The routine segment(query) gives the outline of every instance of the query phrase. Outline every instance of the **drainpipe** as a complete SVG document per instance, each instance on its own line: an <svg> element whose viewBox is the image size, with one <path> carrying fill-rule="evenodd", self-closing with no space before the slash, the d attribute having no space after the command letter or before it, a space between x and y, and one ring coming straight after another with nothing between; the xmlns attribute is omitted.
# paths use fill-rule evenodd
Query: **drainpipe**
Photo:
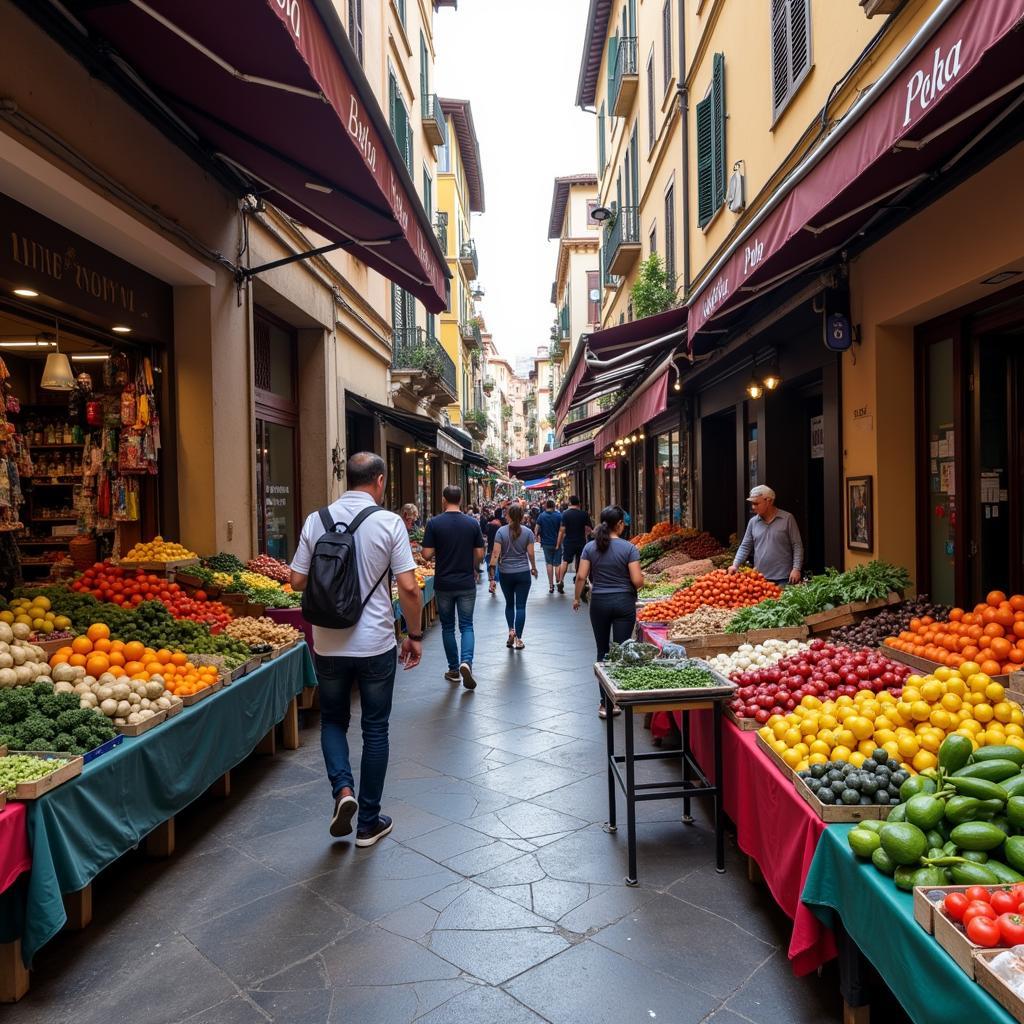
<svg viewBox="0 0 1024 1024"><path fill-rule="evenodd" d="M680 0L677 6L678 30L678 63L677 90L681 121L682 143L682 233L683 255L683 299L688 301L690 288L690 202L688 150L688 90L686 84L686 65L685 0Z"/></svg>

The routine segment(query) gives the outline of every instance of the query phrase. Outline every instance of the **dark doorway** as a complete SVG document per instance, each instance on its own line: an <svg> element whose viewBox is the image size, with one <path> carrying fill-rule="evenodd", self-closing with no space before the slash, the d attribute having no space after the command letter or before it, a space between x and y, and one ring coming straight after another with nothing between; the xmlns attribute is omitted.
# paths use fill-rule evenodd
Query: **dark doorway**
<svg viewBox="0 0 1024 1024"><path fill-rule="evenodd" d="M724 544L728 543L730 535L737 532L737 458L736 419L735 408L701 419L701 521L703 528Z"/></svg>

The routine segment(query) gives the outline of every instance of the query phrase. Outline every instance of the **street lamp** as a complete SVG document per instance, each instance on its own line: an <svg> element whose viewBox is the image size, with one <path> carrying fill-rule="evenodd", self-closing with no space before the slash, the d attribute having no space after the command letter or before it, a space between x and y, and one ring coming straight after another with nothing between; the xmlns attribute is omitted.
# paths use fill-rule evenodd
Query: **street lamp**
<svg viewBox="0 0 1024 1024"><path fill-rule="evenodd" d="M602 223L611 219L614 213L609 208L602 206L597 206L591 211L590 215L591 219L599 223Z"/></svg>

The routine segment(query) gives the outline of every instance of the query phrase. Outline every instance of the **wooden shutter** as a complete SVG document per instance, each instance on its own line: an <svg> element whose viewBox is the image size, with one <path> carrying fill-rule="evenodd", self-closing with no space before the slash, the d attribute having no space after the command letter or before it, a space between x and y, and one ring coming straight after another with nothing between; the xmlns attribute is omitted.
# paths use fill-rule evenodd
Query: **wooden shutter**
<svg viewBox="0 0 1024 1024"><path fill-rule="evenodd" d="M795 91L796 87L810 67L810 0L789 0L790 30L790 64L791 90Z"/></svg>
<svg viewBox="0 0 1024 1024"><path fill-rule="evenodd" d="M715 210L724 203L727 189L726 146L726 136L724 70L724 54L714 54L712 92L714 141L713 146L714 206Z"/></svg>
<svg viewBox="0 0 1024 1024"><path fill-rule="evenodd" d="M713 172L713 127L712 96L708 95L705 99L698 102L695 108L695 123L697 150L697 191L698 225L703 228L711 219L715 210L714 201Z"/></svg>
<svg viewBox="0 0 1024 1024"><path fill-rule="evenodd" d="M609 103L611 103L618 49L618 32L608 40L608 57L607 64L608 80L607 91L609 99Z"/></svg>
<svg viewBox="0 0 1024 1024"><path fill-rule="evenodd" d="M663 91L667 91L672 75L672 28L670 0L665 0L662 13L663 57Z"/></svg>
<svg viewBox="0 0 1024 1024"><path fill-rule="evenodd" d="M392 322L393 328L394 344L398 344L401 340L401 333L404 328L404 301L401 288L392 283L391 287L392 309Z"/></svg>
<svg viewBox="0 0 1024 1024"><path fill-rule="evenodd" d="M788 0L772 0L771 39L773 96L773 114L777 113L788 99L790 78L789 69L788 14Z"/></svg>
<svg viewBox="0 0 1024 1024"><path fill-rule="evenodd" d="M773 119L785 107L810 68L811 29L810 14L810 0L772 0L771 21L771 31L773 106Z"/></svg>
<svg viewBox="0 0 1024 1024"><path fill-rule="evenodd" d="M675 231L674 186L670 186L665 193L664 208L665 228L665 268L670 284L674 285L675 269Z"/></svg>
<svg viewBox="0 0 1024 1024"><path fill-rule="evenodd" d="M652 48L647 64L646 75L647 99L648 131L648 146L649 150L653 148L656 136L655 121L655 101L654 90L655 84L654 53Z"/></svg>

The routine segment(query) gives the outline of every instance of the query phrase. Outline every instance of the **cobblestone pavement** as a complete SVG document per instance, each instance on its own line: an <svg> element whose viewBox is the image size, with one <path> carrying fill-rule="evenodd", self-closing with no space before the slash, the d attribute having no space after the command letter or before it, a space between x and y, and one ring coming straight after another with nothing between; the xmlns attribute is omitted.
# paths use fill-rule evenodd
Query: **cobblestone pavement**
<svg viewBox="0 0 1024 1024"><path fill-rule="evenodd" d="M178 853L160 863L132 854L114 865L95 885L95 921L85 932L63 934L40 954L29 997L1 1015L20 1024L113 1024L123 1021L205 1024L358 1024L594 1024L656 1021L660 1024L828 1024L841 1018L837 973L795 980L785 954L790 925L764 888L748 883L744 859L730 843L725 876L713 870L713 836L706 817L684 827L675 801L639 805L639 888L625 886L625 834L607 835L603 736L592 669L593 640L585 610L573 615L570 596L548 595L542 574L529 599L524 652L506 649L502 600L479 588L476 619L478 688L473 692L446 682L439 624L428 632L422 666L398 675L384 809L395 820L393 835L368 851L328 837L331 802L313 717L303 730L301 750L248 761L233 773L233 793L227 801L204 800L178 818ZM674 765L654 762L644 772L673 772Z"/></svg>

